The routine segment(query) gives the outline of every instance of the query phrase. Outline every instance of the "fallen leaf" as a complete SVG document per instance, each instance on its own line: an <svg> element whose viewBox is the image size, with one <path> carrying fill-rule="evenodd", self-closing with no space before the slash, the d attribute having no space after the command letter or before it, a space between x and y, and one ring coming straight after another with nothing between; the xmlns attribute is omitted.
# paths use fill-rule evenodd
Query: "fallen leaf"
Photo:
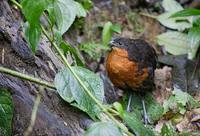
<svg viewBox="0 0 200 136"><path fill-rule="evenodd" d="M169 97L172 93L172 77L171 73L172 69L171 67L164 66L164 67L160 69L156 69L155 72L154 82L156 87L156 89L157 90L153 91L153 95L157 102L161 104L163 104L164 100L168 99Z"/></svg>

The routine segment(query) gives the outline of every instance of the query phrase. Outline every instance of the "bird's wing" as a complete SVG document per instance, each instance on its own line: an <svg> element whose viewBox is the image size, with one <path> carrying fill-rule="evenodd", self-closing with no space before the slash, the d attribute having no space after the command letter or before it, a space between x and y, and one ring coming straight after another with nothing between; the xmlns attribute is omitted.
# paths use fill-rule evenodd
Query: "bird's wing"
<svg viewBox="0 0 200 136"><path fill-rule="evenodd" d="M128 56L129 60L134 61L139 63L137 64L139 64L141 68L151 68L156 69L157 61L157 56L155 51L153 47L151 46L146 42L142 40L138 39L136 40L131 40L128 47Z"/></svg>

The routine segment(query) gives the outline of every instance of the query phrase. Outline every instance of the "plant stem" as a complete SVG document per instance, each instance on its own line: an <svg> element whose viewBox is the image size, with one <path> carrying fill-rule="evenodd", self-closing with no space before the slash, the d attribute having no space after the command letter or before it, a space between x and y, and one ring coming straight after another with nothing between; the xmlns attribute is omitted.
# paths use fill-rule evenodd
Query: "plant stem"
<svg viewBox="0 0 200 136"><path fill-rule="evenodd" d="M148 14L149 13L140 13L140 15L141 15L155 19L158 18L156 16Z"/></svg>
<svg viewBox="0 0 200 136"><path fill-rule="evenodd" d="M42 30L42 31L47 38L51 43L61 57L64 63L76 79L83 88L85 92L90 96L88 97L91 97L96 104L102 109L102 111L106 113L109 117L110 118L116 123L114 124L118 124L116 125L121 128L127 135L132 136L133 134L129 132L127 128L113 117L107 110L93 95L90 91L85 85L74 71L71 66L68 62L64 55L60 49L56 44L55 42L52 42L50 37L47 32L44 28L45 27L41 26Z"/></svg>
<svg viewBox="0 0 200 136"><path fill-rule="evenodd" d="M40 85L45 86L52 89L56 89L54 85L53 84L42 80L38 78L32 77L28 75L15 71L7 68L5 68L1 66L0 67L0 72L11 75L15 77L16 77L30 81L36 83Z"/></svg>
<svg viewBox="0 0 200 136"><path fill-rule="evenodd" d="M37 91L37 94L34 104L31 116L31 120L29 126L26 131L25 130L24 136L29 136L31 133L35 124L36 119L38 110L42 95L41 94L44 89L45 88L40 87L39 89L40 89L38 93Z"/></svg>
<svg viewBox="0 0 200 136"><path fill-rule="evenodd" d="M117 115L119 115L119 113L115 110L111 108L108 108L108 112L109 111Z"/></svg>
<svg viewBox="0 0 200 136"><path fill-rule="evenodd" d="M12 2L18 7L21 9L22 9L22 6L15 0L11 0L11 2Z"/></svg>

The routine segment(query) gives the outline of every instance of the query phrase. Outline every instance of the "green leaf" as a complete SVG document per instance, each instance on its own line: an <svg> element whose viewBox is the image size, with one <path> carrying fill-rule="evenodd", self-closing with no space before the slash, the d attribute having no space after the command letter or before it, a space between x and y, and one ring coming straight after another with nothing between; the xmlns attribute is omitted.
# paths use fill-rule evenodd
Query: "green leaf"
<svg viewBox="0 0 200 136"><path fill-rule="evenodd" d="M0 88L0 136L11 136L12 132L12 127L11 123L12 125L13 111L13 105L12 98L10 94L7 90Z"/></svg>
<svg viewBox="0 0 200 136"><path fill-rule="evenodd" d="M199 27L200 29L200 18L197 18L193 20L193 27Z"/></svg>
<svg viewBox="0 0 200 136"><path fill-rule="evenodd" d="M62 38L62 34L60 33L61 32L55 29L54 30L54 39L57 45L59 45L63 42ZM64 50L63 49L63 51L64 51Z"/></svg>
<svg viewBox="0 0 200 136"><path fill-rule="evenodd" d="M186 110L186 106L188 106L191 108L189 109L196 108L200 107L200 103L197 101L191 96L187 93L180 90L181 89L174 88L173 95L169 97L169 99L165 101L164 101L163 105L164 109L164 113L168 112L170 110L176 111L182 114L184 114Z"/></svg>
<svg viewBox="0 0 200 136"><path fill-rule="evenodd" d="M76 2L73 0L57 0L50 6L53 7L54 11L49 13L50 17L53 16L54 16L56 21L56 25L58 30L61 34L62 35L68 30L74 21L77 15L79 17L84 17L86 16L86 12L85 10L80 3Z"/></svg>
<svg viewBox="0 0 200 136"><path fill-rule="evenodd" d="M194 27L190 29L188 33L188 37L190 41L190 48L189 55L189 59L193 59L195 57L199 47L200 43L200 28L198 27Z"/></svg>
<svg viewBox="0 0 200 136"><path fill-rule="evenodd" d="M190 45L189 40L187 34L181 33L179 32L175 32L175 31L173 32L167 32L157 36L157 41L160 46L165 46L166 50L170 53L174 55L176 55L187 54L190 47L188 46Z"/></svg>
<svg viewBox="0 0 200 136"><path fill-rule="evenodd" d="M69 70L62 70L57 74L56 75L54 81L54 83L59 94L62 98L64 100L68 102L68 103L72 103L70 102L74 101L74 98L71 92L72 91L70 87L70 80L74 80L74 79L70 72L67 71Z"/></svg>
<svg viewBox="0 0 200 136"><path fill-rule="evenodd" d="M76 50L76 49L72 47L68 44L63 41L62 43L61 41L60 48L65 52L63 53L67 53L69 51L74 57L78 66L84 66L84 64L83 60L80 59L81 57L78 52L78 50Z"/></svg>
<svg viewBox="0 0 200 136"><path fill-rule="evenodd" d="M183 33L177 32L167 32L157 36L157 41L159 45L164 46L165 46L166 50L170 53L174 55L188 54L188 58L191 59L193 59L196 55L197 51L199 47L200 41L200 29L195 27L190 29L188 35Z"/></svg>
<svg viewBox="0 0 200 136"><path fill-rule="evenodd" d="M108 44L112 37L112 32L113 34L112 28L113 24L111 22L107 22L104 26L103 28L102 35L102 41L104 45L108 45Z"/></svg>
<svg viewBox="0 0 200 136"><path fill-rule="evenodd" d="M40 38L41 34L41 29L39 25L33 26L35 25L31 25L30 27L29 22L27 22L23 25L25 26L24 30L25 30L24 34L25 32L25 38L28 43L30 46L33 52L35 52L39 43Z"/></svg>
<svg viewBox="0 0 200 136"><path fill-rule="evenodd" d="M56 21L56 17L54 15L54 5L52 4L50 4L46 10L47 10L49 19L50 21L50 28L54 28L53 27Z"/></svg>
<svg viewBox="0 0 200 136"><path fill-rule="evenodd" d="M185 9L177 12L170 16L171 17L181 17L194 16L199 16L200 14L200 10L199 9L195 9L191 8L189 9Z"/></svg>
<svg viewBox="0 0 200 136"><path fill-rule="evenodd" d="M77 16L80 17L86 17L87 14L84 8L80 3L76 2L75 1L77 8Z"/></svg>
<svg viewBox="0 0 200 136"><path fill-rule="evenodd" d="M186 17L182 17L170 18L174 13L178 11L183 10L183 8L179 3L174 0L164 0L162 3L162 5L166 12L158 16L157 19L160 23L166 27L177 30L184 30L184 29L192 27L192 24L190 22L190 18Z"/></svg>
<svg viewBox="0 0 200 136"><path fill-rule="evenodd" d="M84 136L123 136L119 129L113 124L110 122L95 122L97 123L93 123L89 129L84 133Z"/></svg>
<svg viewBox="0 0 200 136"><path fill-rule="evenodd" d="M186 30L184 29L192 27L192 25L189 21L189 19L185 17L186 18L181 17L175 18L170 18L170 16L175 12L168 12L164 13L158 16L157 19L161 24L168 28L174 29L177 30Z"/></svg>
<svg viewBox="0 0 200 136"><path fill-rule="evenodd" d="M54 15L56 18L56 24L58 28L58 30L61 34L62 35L67 31L74 21L77 14L79 10L77 8L77 4L72 0L57 0L53 3L54 9Z"/></svg>
<svg viewBox="0 0 200 136"><path fill-rule="evenodd" d="M33 24L37 24L38 26L39 22L40 17L45 9L47 9L48 5L52 3L54 1L52 0L33 0L35 1L29 0L22 0L21 3L22 7L22 11L26 18L28 22L32 25Z"/></svg>
<svg viewBox="0 0 200 136"><path fill-rule="evenodd" d="M171 110L177 112L182 113L180 114L184 114L186 110L185 108L186 104L188 101L187 93L183 92L180 90L176 88L173 92L173 95L169 97L169 99L165 101L164 101L163 105L164 109L164 113L165 113Z"/></svg>
<svg viewBox="0 0 200 136"><path fill-rule="evenodd" d="M161 136L176 136L176 133L172 125L170 124L164 124L161 130Z"/></svg>
<svg viewBox="0 0 200 136"><path fill-rule="evenodd" d="M163 0L162 5L162 7L166 10L164 11L170 12L174 12L178 11L183 10L183 8L179 3L174 0Z"/></svg>
<svg viewBox="0 0 200 136"><path fill-rule="evenodd" d="M52 0L34 0L36 1L28 0L22 0L21 4L22 6L22 11L29 24L26 31L26 39L27 41L30 45L34 53L38 45L40 38L41 34L41 30L39 22L40 17L45 9L47 9L48 5L52 3Z"/></svg>
<svg viewBox="0 0 200 136"><path fill-rule="evenodd" d="M79 47L80 50L86 53L94 60L96 60L101 57L102 53L102 51L106 51L110 49L109 47L101 44L90 42L89 43L81 44Z"/></svg>
<svg viewBox="0 0 200 136"><path fill-rule="evenodd" d="M177 105L176 100L174 96L170 96L167 101L166 99L163 104L164 111L163 115L164 114L170 110L171 109L177 108Z"/></svg>
<svg viewBox="0 0 200 136"><path fill-rule="evenodd" d="M190 109L193 108L194 109L195 108L199 108L200 106L200 102L199 102L193 98L193 97L189 95L188 98L188 105Z"/></svg>
<svg viewBox="0 0 200 136"><path fill-rule="evenodd" d="M93 4L91 0L75 0L77 1L82 4L82 6L85 8L83 9L90 10L93 6Z"/></svg>
<svg viewBox="0 0 200 136"><path fill-rule="evenodd" d="M112 29L111 27L112 31L119 33L121 33L121 25L117 24L112 25Z"/></svg>
<svg viewBox="0 0 200 136"><path fill-rule="evenodd" d="M150 121L154 121L153 122L157 121L162 117L164 110L164 108L153 98L151 93L147 93L149 94L146 94L145 98L144 101L145 99L145 104L147 112L148 116L149 114L150 120Z"/></svg>
<svg viewBox="0 0 200 136"><path fill-rule="evenodd" d="M174 95L177 102L183 104L181 105L186 105L186 104L188 101L188 94L185 92L184 92L177 88L175 88L173 92L173 96Z"/></svg>
<svg viewBox="0 0 200 136"><path fill-rule="evenodd" d="M145 127L141 120L139 119L138 118L135 113L131 113L125 112L123 118L123 120L128 126L136 135L145 136L155 136L154 132L150 129Z"/></svg>
<svg viewBox="0 0 200 136"><path fill-rule="evenodd" d="M70 103L70 102L75 101L77 106L78 107L82 110L88 113L89 116L94 119L100 113L100 109L99 108L93 100L88 95L84 90L83 88L72 74L70 70L66 68L67 69L64 69L57 74L55 78L54 83L60 96L65 100ZM72 69L79 77L85 85L91 92L96 99L101 103L103 103L104 96L103 83L100 77L92 72L84 68L80 67L75 67L75 65Z"/></svg>
<svg viewBox="0 0 200 136"><path fill-rule="evenodd" d="M122 106L119 102L115 102L113 105L116 110L117 110L121 118L122 118L124 114L124 110Z"/></svg>

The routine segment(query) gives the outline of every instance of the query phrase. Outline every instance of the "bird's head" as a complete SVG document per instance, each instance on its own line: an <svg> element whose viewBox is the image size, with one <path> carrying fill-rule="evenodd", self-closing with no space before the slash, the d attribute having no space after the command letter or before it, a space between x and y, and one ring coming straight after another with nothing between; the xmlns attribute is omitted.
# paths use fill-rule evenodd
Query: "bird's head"
<svg viewBox="0 0 200 136"><path fill-rule="evenodd" d="M127 44L129 39L120 37L119 38L115 38L110 41L109 44L112 48L120 48L127 49L128 48L128 44Z"/></svg>

